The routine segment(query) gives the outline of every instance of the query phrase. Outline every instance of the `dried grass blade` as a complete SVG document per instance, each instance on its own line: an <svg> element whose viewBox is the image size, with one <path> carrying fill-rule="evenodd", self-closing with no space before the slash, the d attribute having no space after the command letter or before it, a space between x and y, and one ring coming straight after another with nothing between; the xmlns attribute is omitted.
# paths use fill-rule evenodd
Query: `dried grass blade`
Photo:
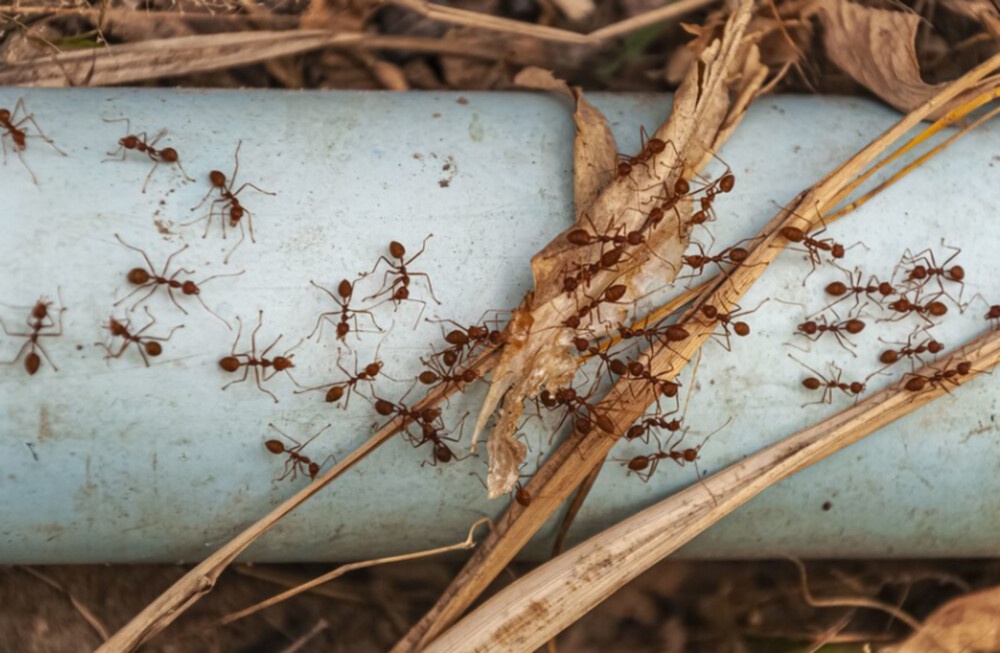
<svg viewBox="0 0 1000 653"><path fill-rule="evenodd" d="M418 650L430 642L461 615L595 466L603 462L616 440L595 429L585 436L576 431L550 457L535 474L527 489L535 499L527 508L514 504L498 522L497 528L478 549L436 605L393 649L393 653ZM831 209L840 190L911 129L971 85L977 84L1000 66L1000 54L978 66L889 129L814 186L801 194L790 207L778 214L763 230L764 238L753 248L747 261L728 278L719 277L715 285L708 288L702 301L709 301L720 310L728 310L751 286L787 244L777 234L783 226L794 225L810 229L822 213ZM653 399L649 384L632 382L626 379L617 383L607 397L597 407L613 420L620 434L637 419ZM652 352L648 367L652 375L672 379L713 331L715 326L692 321L687 323L691 335L676 352L664 349ZM817 213L814 221L793 213L797 210Z"/></svg>
<svg viewBox="0 0 1000 653"><path fill-rule="evenodd" d="M920 408L948 391L941 385L914 394L898 383L846 410L733 465L592 538L508 586L423 649L426 653L449 651L531 651L545 643L621 587L770 486L851 445L893 421ZM971 361L974 372L956 379L961 385L1000 363L1000 331L992 331L954 352L951 361ZM916 373L931 376L937 368L926 367Z"/></svg>

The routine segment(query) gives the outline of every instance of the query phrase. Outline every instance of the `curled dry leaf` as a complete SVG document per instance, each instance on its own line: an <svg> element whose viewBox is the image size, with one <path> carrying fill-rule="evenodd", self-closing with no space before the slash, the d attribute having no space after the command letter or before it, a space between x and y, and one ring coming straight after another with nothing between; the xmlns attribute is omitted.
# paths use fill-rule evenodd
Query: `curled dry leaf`
<svg viewBox="0 0 1000 653"><path fill-rule="evenodd" d="M841 0L829 0L821 6L820 16L824 31L824 46L829 57L838 66L879 97L900 111L911 112L942 90L948 84L926 84L921 77L915 49L915 40L921 19L917 14L868 8ZM966 94L958 97L950 107L965 101L970 96ZM947 106L943 111L929 117L937 117L947 110Z"/></svg>
<svg viewBox="0 0 1000 653"><path fill-rule="evenodd" d="M922 628L897 647L892 648L893 653L947 653L959 651L1000 651L1000 588L996 587L960 597L949 602L930 615L924 623Z"/></svg>
<svg viewBox="0 0 1000 653"><path fill-rule="evenodd" d="M741 38L734 38L727 38L707 46L675 95L671 118L652 135L668 145L632 168L630 175L618 175L608 152L609 137L577 140L576 160L591 164L580 169L582 179L577 196L586 197L599 185L595 171L605 174L601 167L611 164L612 179L589 205L577 206L577 228L587 229L593 234L645 234L641 245L570 244L565 231L531 260L536 283L534 294L517 309L509 335L518 345L504 352L476 424L473 443L496 408L501 406L490 440L490 449L504 452L502 463L491 456L488 487L491 498L510 490L516 482L520 463L514 443L524 404L545 389L564 387L575 375L579 362L570 352L573 337L590 340L610 334L624 318L624 309L650 285L672 281L680 268L682 252L687 248L691 200L674 195L675 182L699 168L717 144L720 130L739 121L731 114L730 83L739 52L748 52ZM739 76L737 116L742 115L751 96L765 73L754 47L747 74ZM594 134L606 133L605 120L594 109L587 119L577 118ZM594 311L611 284L627 289L618 302ZM535 73L528 81L547 84L565 95L568 90ZM662 207L665 213L654 229L649 221L653 207ZM564 286L564 279L586 270L575 289ZM739 30L741 35L749 16L745 3ZM618 249L622 251L608 264L608 253ZM577 116L584 116L583 102L577 101Z"/></svg>

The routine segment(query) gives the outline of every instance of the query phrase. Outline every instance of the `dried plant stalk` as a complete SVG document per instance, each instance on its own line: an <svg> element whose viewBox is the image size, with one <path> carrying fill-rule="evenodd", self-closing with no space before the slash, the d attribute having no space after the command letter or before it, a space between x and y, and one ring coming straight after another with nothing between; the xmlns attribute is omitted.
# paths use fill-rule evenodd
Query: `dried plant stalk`
<svg viewBox="0 0 1000 653"><path fill-rule="evenodd" d="M521 549L595 466L601 465L618 439L596 429L585 435L575 431L550 457L536 473L526 489L534 498L528 507L513 504L491 535L478 549L436 605L393 649L393 653L422 649L456 620ZM978 87L981 81L1000 67L999 54L978 66L884 133L865 148L799 197L768 224L762 232L763 238L753 247L747 260L727 278L722 278L688 312L685 319L693 314L698 305L710 303L721 311L728 311L750 287L787 244L779 235L783 226L795 226L808 231L841 199L841 190L908 131L964 91ZM640 417L654 398L650 384L622 377L596 408L612 419L619 435ZM714 325L692 321L683 321L691 336L680 343L675 343L676 351L661 347L650 349L647 368L653 376L668 379L674 377L714 330ZM530 605L531 597L521 596ZM817 215L814 221L804 215Z"/></svg>
<svg viewBox="0 0 1000 653"><path fill-rule="evenodd" d="M424 653L441 653L445 651L532 651L544 644L631 580L772 485L849 446L895 420L914 411L949 391L943 382L917 393L906 390L902 381L829 418L703 480L599 534L530 573L499 592L426 647ZM927 366L916 373L931 376L940 369L950 369L961 360L970 362L974 370L967 375L954 377L955 385L963 384L1000 363L1000 331L992 331L954 352L942 368Z"/></svg>

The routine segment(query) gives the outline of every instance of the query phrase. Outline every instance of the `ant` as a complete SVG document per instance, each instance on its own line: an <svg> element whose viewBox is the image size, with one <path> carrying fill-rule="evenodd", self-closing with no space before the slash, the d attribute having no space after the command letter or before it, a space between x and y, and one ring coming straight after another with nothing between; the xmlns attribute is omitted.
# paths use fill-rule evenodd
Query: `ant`
<svg viewBox="0 0 1000 653"><path fill-rule="evenodd" d="M932 325L933 323L928 316L937 317L941 317L947 314L948 308L943 302L935 300L922 305L911 301L904 296L899 299L888 304L887 308L899 314L889 320L898 320L903 318L906 314L911 313L919 315L925 322Z"/></svg>
<svg viewBox="0 0 1000 653"><path fill-rule="evenodd" d="M933 278L935 278L942 293L946 292L942 280L946 279L958 283L961 287L959 299L964 292L964 279L965 275L964 268L959 265L948 266L961 252L961 249L944 245L955 252L940 265L937 264L932 250L928 249L913 256L907 249L900 261L899 266L910 264L915 264L913 268L906 271L906 281L914 284L916 288L921 289Z"/></svg>
<svg viewBox="0 0 1000 653"><path fill-rule="evenodd" d="M161 130L150 142L145 131L135 134L131 133L130 121L127 117L119 119L103 119L108 123L126 121L126 135L118 140L119 148L106 154L110 157L115 157L120 152L122 161L126 159L127 152L131 150L146 154L154 164L147 176L141 189L144 194L152 175L161 163L176 164L186 180L193 183L194 179L188 176L181 165L177 151L171 147L166 147L159 150L155 148L156 143L167 133L166 129Z"/></svg>
<svg viewBox="0 0 1000 653"><path fill-rule="evenodd" d="M903 378L910 377L904 384L904 388L908 391L913 392L918 392L924 390L928 385L932 386L937 386L946 392L948 392L944 382L952 383L956 387L960 385L956 377L959 376L966 376L972 372L972 364L966 360L957 364L955 368L935 371L933 375L928 376L911 373L907 373Z"/></svg>
<svg viewBox="0 0 1000 653"><path fill-rule="evenodd" d="M263 350L258 358L256 352L256 336L262 326L262 310L260 310L258 324L251 334L251 348L249 352L237 354L236 347L241 337L242 327L242 321L237 317L239 327L237 336L234 341L230 356L224 357L219 360L219 365L226 373L235 373L241 366L245 369L242 377L226 384L222 389L225 390L233 384L246 381L252 367L257 388L267 394L278 404L278 399L274 394L262 386L262 381L267 381L279 372L285 371L295 384L299 385L287 370L295 366L292 359L295 355L277 356L272 359L267 358L268 352L279 342L283 335L279 335L267 348ZM268 368L274 369L268 376Z"/></svg>
<svg viewBox="0 0 1000 653"><path fill-rule="evenodd" d="M50 146L63 156L68 155L55 145L53 140L47 137L34 119L33 114L22 115L19 119L18 115L26 113L23 98L19 98L12 112L6 108L0 108L0 129L6 130L0 137L0 145L2 145L5 162L7 154L7 138L11 140L15 151L24 166L28 171L33 181L37 186L37 179L34 173L25 161L22 154L27 144L27 133L20 127L29 121L33 125L42 139Z"/></svg>
<svg viewBox="0 0 1000 653"><path fill-rule="evenodd" d="M421 384L432 386L454 384L457 390L467 386L480 378L479 372L472 368L467 368L456 373L452 365L447 368L435 358L421 361L429 368L420 373L417 378Z"/></svg>
<svg viewBox="0 0 1000 653"><path fill-rule="evenodd" d="M624 438L629 441L641 440L648 445L651 430L654 428L662 428L674 434L681 429L683 424L683 418L667 420L666 416L658 415L652 417L648 417L630 427L626 432Z"/></svg>
<svg viewBox="0 0 1000 653"><path fill-rule="evenodd" d="M866 389L866 383L856 381L847 383L841 381L842 371L831 363L832 380L827 378L817 371L789 354L791 358L807 369L814 373L817 377L806 377L801 384L806 388L813 391L823 388L823 393L820 400L803 404L803 407L815 404L828 404L832 403L834 389L838 389L849 396L854 396L856 401Z"/></svg>
<svg viewBox="0 0 1000 653"><path fill-rule="evenodd" d="M564 406L570 411L577 414L576 428L582 435L590 432L594 424L607 433L614 434L616 430L614 423L607 415L595 411L593 405L588 402L589 396L583 397L574 388L559 388L552 392L545 388L537 397L537 402L549 409Z"/></svg>
<svg viewBox="0 0 1000 653"><path fill-rule="evenodd" d="M666 451L661 443L656 452L646 455L638 455L630 459L621 461L627 468L629 473L634 473L644 482L648 482L657 469L660 461L667 459L673 460L677 464L682 467L689 463L695 465L697 476L701 476L697 469L697 462L701 449L714 434L729 424L731 418L719 429L708 436L698 446L681 449L677 449L687 433L687 428L678 440Z"/></svg>
<svg viewBox="0 0 1000 653"><path fill-rule="evenodd" d="M41 358L37 352L41 353L54 371L58 371L39 341L40 337L57 337L62 335L62 314L67 310L63 305L58 311L58 330L43 333L44 329L56 328L56 324L49 312L49 308L53 302L47 302L43 296L33 305L26 323L31 332L14 332L8 331L6 326L0 319L0 326L8 336L27 338L25 342L13 359L2 364L13 364L19 360L26 350L28 351L24 364L25 371L30 375L34 375L40 367Z"/></svg>
<svg viewBox="0 0 1000 653"><path fill-rule="evenodd" d="M629 156L618 153L620 160L616 168L617 177L619 179L630 176L635 166L640 165L646 167L646 163L654 156L663 152L668 142L655 137L649 139L644 127L640 126L640 151L634 156Z"/></svg>
<svg viewBox="0 0 1000 653"><path fill-rule="evenodd" d="M354 373L353 375L341 366L339 356L337 362L338 367L348 378L343 381L332 384L313 387L295 391L296 394L329 387L325 395L325 402L334 404L346 395L346 399L343 408L347 409L352 391L356 388L358 383L362 381L373 383L383 366L383 362L379 360L376 352L376 360L366 365L359 373L357 359L355 355Z"/></svg>
<svg viewBox="0 0 1000 653"><path fill-rule="evenodd" d="M135 343L146 367L149 367L148 356L156 357L162 354L161 342L169 341L175 331L185 326L179 325L173 328L166 337L141 336L144 332L154 325L156 321L149 311L147 307L144 307L146 314L150 318L150 322L142 328L134 333L130 332L130 320L126 319L123 324L113 317L109 318L107 327L111 334L112 338L119 337L123 339L122 345L116 352L112 352L111 347L103 343L95 343L95 346L102 346L108 352L104 359L120 358L132 343Z"/></svg>
<svg viewBox="0 0 1000 653"><path fill-rule="evenodd" d="M419 276L425 278L431 296L437 304L441 303L434 294L429 275L423 272L410 272L407 267L424 252L427 240L434 235L430 233L424 240L419 251L406 260L406 248L397 241L391 241L389 245L390 256L398 262L394 262L381 255L369 274L373 274L383 260L389 268L384 275L381 290L366 298L366 301L387 294L397 308L401 302L406 300L420 302L423 306L417 320L418 324L426 304L423 300L410 298L410 287L411 277ZM390 284L388 281L390 274L395 277Z"/></svg>
<svg viewBox="0 0 1000 653"><path fill-rule="evenodd" d="M815 342L825 333L832 333L842 347L852 355L857 356L848 346L852 347L856 346L843 333L855 335L863 331L866 325L862 320L855 318L836 323L828 323L825 317L821 316L819 320L809 320L797 325L797 334L802 335Z"/></svg>
<svg viewBox="0 0 1000 653"><path fill-rule="evenodd" d="M287 454L284 471L277 481L282 481L290 475L293 482L300 471L314 480L325 462L317 463L301 453L304 448L313 440L332 426L328 424L303 443L299 442L276 427L272 422L267 425L296 445L288 448L281 440L271 439L266 441L265 446L270 453L277 455ZM332 454L327 459L333 458Z"/></svg>
<svg viewBox="0 0 1000 653"><path fill-rule="evenodd" d="M730 325L737 336L744 337L748 336L751 331L750 326L744 321L736 319L750 314L758 310L762 305L768 301L766 298L761 304L751 310L745 311L741 311L739 305L734 305L730 312L724 312L719 310L714 306L706 304L698 307L703 316L710 321L714 321L722 326L725 338L724 346L727 351L731 351L731 338Z"/></svg>
<svg viewBox="0 0 1000 653"><path fill-rule="evenodd" d="M728 262L735 265L739 265L746 261L749 256L749 250L743 247L738 244L727 248L715 255L707 255L700 244L694 243L697 248L699 253L694 255L686 255L682 256L682 264L692 268L693 272L691 276L696 276L702 273L704 269L708 264L713 263L719 267L721 271L726 271L723 267L723 263Z"/></svg>
<svg viewBox="0 0 1000 653"><path fill-rule="evenodd" d="M812 265L812 273L821 262L820 252L828 252L833 260L843 259L847 249L841 244L831 239L818 239L817 236L826 231L825 227L811 235L799 228L791 226L786 226L779 231L783 237L790 242L803 245ZM802 280L804 286L809 275Z"/></svg>
<svg viewBox="0 0 1000 653"><path fill-rule="evenodd" d="M614 284L606 288L597 299L593 299L582 307L578 307L576 314L570 316L563 321L562 325L571 329L579 329L583 318L599 307L603 303L618 304L622 304L625 302L618 301L626 294L628 289L625 284ZM597 320L601 319L598 311Z"/></svg>
<svg viewBox="0 0 1000 653"><path fill-rule="evenodd" d="M174 290L179 289L184 295L195 296L202 305L205 310L221 321L231 331L231 325L220 316L209 308L200 295L201 285L216 278L237 276L241 275L246 271L241 271L237 273L219 274L211 276L198 283L191 280L180 281L175 278L182 273L193 275L193 271L182 268L177 269L170 277L166 277L172 260L176 255L186 250L188 245L183 246L168 257L161 272L157 273L150 259L143 249L127 244L116 232L115 238L124 246L141 254L147 264L148 269L138 268L133 268L127 273L126 277L129 282L138 287L113 305L117 306L124 302L144 288L149 287L149 291L132 305L130 311L134 311L137 306L149 298L161 285L166 287L170 299L181 312L187 315L187 311L179 304L173 294Z"/></svg>
<svg viewBox="0 0 1000 653"><path fill-rule="evenodd" d="M837 281L829 283L825 288L825 292L830 295L839 298L825 308L831 308L842 301L853 295L855 300L851 312L857 309L860 302L860 298L862 294L866 295L880 306L884 307L882 301L898 292L889 282L879 280L872 275L866 284L862 284L862 272L859 267L853 274L847 272L847 283Z"/></svg>
<svg viewBox="0 0 1000 653"><path fill-rule="evenodd" d="M880 355L879 360L888 367L894 364L904 358L910 358L912 367L914 359L924 363L921 354L928 353L935 355L944 350L944 345L938 341L932 339L927 339L915 346L912 345L913 336L917 334L915 332L908 337L907 343L894 343L902 345L897 349L890 349L886 350Z"/></svg>
<svg viewBox="0 0 1000 653"><path fill-rule="evenodd" d="M244 183L234 191L233 187L238 173L239 163L238 154L243 141L239 141L234 155L235 163L232 175L227 179L225 174L217 170L210 171L209 178L211 187L201 202L190 210L193 211L202 206L214 190L219 190L219 197L212 201L208 215L187 223L181 226L193 224L202 220L208 220L203 238L207 237L216 205L221 205L220 215L222 219L223 239L226 238L226 220L231 228L239 227L241 231L241 238L227 254L223 262L227 264L229 259L245 238L245 232L243 226L243 220L245 216L252 243L256 243L253 229L251 212L242 205L237 196L244 188L249 187L264 194L273 196L277 193L267 191L249 182Z"/></svg>
<svg viewBox="0 0 1000 653"><path fill-rule="evenodd" d="M485 324L466 327L452 320L442 320L458 327L444 334L444 340L451 346L433 355L442 357L444 364L451 369L462 357L467 346L471 355L477 346L487 344L495 346L502 344L507 340L504 331L497 329L491 329ZM437 322L439 320L428 320Z"/></svg>
<svg viewBox="0 0 1000 653"><path fill-rule="evenodd" d="M357 322L357 314L362 313L368 315L375 327L380 333L382 330L375 320L370 310L352 309L348 307L353 294L354 284L346 279L342 279L338 285L337 292L338 298L334 293L311 280L311 284L328 294L340 308L340 316L336 326L337 339L343 342L352 329L348 319L354 318L354 332L360 332ZM321 313L313 330L308 337L310 338L320 330L324 321L332 321L331 317L337 315L337 311Z"/></svg>

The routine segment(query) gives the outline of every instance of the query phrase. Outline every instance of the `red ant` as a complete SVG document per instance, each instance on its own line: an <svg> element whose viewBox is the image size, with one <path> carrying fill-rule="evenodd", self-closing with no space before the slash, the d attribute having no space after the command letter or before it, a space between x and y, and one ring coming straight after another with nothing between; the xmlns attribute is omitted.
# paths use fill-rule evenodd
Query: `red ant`
<svg viewBox="0 0 1000 653"><path fill-rule="evenodd" d="M949 392L945 386L945 382L951 383L956 387L960 385L955 377L968 375L973 371L971 363L966 360L957 364L955 368L936 371L932 376L928 376L910 373L905 374L903 378L910 377L904 384L904 388L908 391L913 392L918 392L924 390L928 385L940 387L944 391Z"/></svg>
<svg viewBox="0 0 1000 653"><path fill-rule="evenodd" d="M375 409L378 414L387 417L394 415L420 426L422 434L421 438L415 438L407 431L409 441L416 448L428 442L433 443L433 457L431 465L436 466L438 462L444 463L464 459L453 452L444 440L458 442L456 438L447 438L441 435L443 428L441 421L441 412L439 408L412 409L401 403L395 404L386 400L376 398Z"/></svg>
<svg viewBox="0 0 1000 653"><path fill-rule="evenodd" d="M235 163L232 175L227 179L225 174L217 170L210 171L209 178L211 187L201 202L190 210L194 211L204 204L214 190L219 190L219 197L213 200L208 215L183 225L189 225L202 220L208 220L203 238L207 237L211 224L211 219L215 213L215 206L221 204L220 214L222 218L223 239L226 238L226 220L231 228L239 227L241 231L241 238L228 253L223 262L228 263L229 258L245 238L245 233L242 220L245 216L252 243L256 243L253 229L251 212L238 200L237 195L248 186L261 193L273 196L277 193L267 191L249 182L244 183L234 191L233 187L238 173L239 163L238 154L243 141L239 141L234 155Z"/></svg>
<svg viewBox="0 0 1000 653"><path fill-rule="evenodd" d="M145 193L149 181L152 175L161 163L176 164L187 181L194 182L193 178L189 177L181 165L177 151L171 147L156 149L155 144L167 133L165 129L160 131L151 141L147 141L146 131L135 134L131 133L130 121L127 117L119 119L103 119L107 123L126 121L126 135L118 140L119 148L113 152L107 152L108 156L114 157L120 152L122 161L126 159L127 152L131 150L146 154L154 164L147 176L141 191Z"/></svg>
<svg viewBox="0 0 1000 653"><path fill-rule="evenodd" d="M442 320L458 327L444 334L444 340L451 346L433 355L440 356L447 367L452 368L461 360L467 346L470 355L477 346L487 344L496 346L505 343L506 336L503 330L491 329L485 324L466 327L461 325L453 320Z"/></svg>
<svg viewBox="0 0 1000 653"><path fill-rule="evenodd" d="M54 144L53 140L47 137L34 119L33 114L28 114L18 118L19 113L24 114L26 111L23 98L19 98L15 106L13 112L5 108L0 108L0 129L6 130L0 137L0 144L2 144L5 162L7 154L7 138L12 141L14 149L25 168L28 170L33 182L37 185L37 178L25 161L22 154L27 144L27 133L20 127L29 121L33 125L42 139L50 146L63 156L68 156Z"/></svg>
<svg viewBox="0 0 1000 653"><path fill-rule="evenodd" d="M857 355L847 347L852 347L856 346L843 333L855 335L863 331L866 325L862 320L854 318L838 323L827 323L825 316L820 316L820 320L809 320L797 325L797 334L802 335L815 342L825 333L832 333L842 347L853 355Z"/></svg>
<svg viewBox="0 0 1000 653"><path fill-rule="evenodd" d="M842 301L853 295L855 300L854 305L851 310L857 309L862 294L866 295L880 306L883 306L882 301L888 297L898 293L890 282L880 281L874 276L870 277L867 284L862 284L862 272L859 268L853 274L847 273L848 283L839 282L831 282L825 288L825 292L830 295L839 298L826 307L831 308Z"/></svg>
<svg viewBox="0 0 1000 653"><path fill-rule="evenodd" d="M251 334L251 348L249 352L237 354L235 350L241 337L242 327L242 321L237 317L239 328L230 355L219 360L219 365L225 372L232 373L236 372L241 366L245 369L242 377L226 384L222 389L225 390L233 384L246 381L252 367L254 372L255 380L258 389L267 394L278 404L278 399L273 393L262 387L262 381L267 381L279 372L285 371L295 384L299 385L287 370L295 366L292 359L295 355L277 356L272 359L267 359L267 354L280 340L284 336L280 335L263 351L258 359L256 352L256 336L262 326L262 315L264 311L260 310L258 324ZM268 368L274 368L268 376Z"/></svg>
<svg viewBox="0 0 1000 653"><path fill-rule="evenodd" d="M888 367L894 364L904 358L911 358L911 363L915 359L923 363L921 354L928 353L935 355L941 352L945 348L943 344L933 339L926 339L916 346L912 346L912 340L915 333L910 336L905 344L899 343L894 343L902 345L897 349L890 349L886 350L880 355L879 360Z"/></svg>
<svg viewBox="0 0 1000 653"><path fill-rule="evenodd" d="M646 455L638 455L630 459L619 461L628 468L628 473L634 473L644 482L648 482L656 470L661 460L670 459L682 467L689 463L694 464L696 469L696 475L701 476L697 468L697 462L701 449L714 434L730 423L730 418L724 425L708 436L698 446L678 449L679 445L687 434L687 430L682 434L680 439L665 451L661 443L656 452Z"/></svg>
<svg viewBox="0 0 1000 653"><path fill-rule="evenodd" d="M360 332L357 322L357 315L360 313L367 314L378 331L382 331L369 310L353 309L349 308L349 304L352 297L354 284L346 279L342 279L338 285L337 292L339 298L331 291L310 280L311 284L328 294L340 308L339 312L340 316L336 326L337 339L343 342L352 329L348 319L354 318L354 332ZM337 315L338 311L321 313L313 330L308 337L310 338L320 330L324 321L332 322L331 317Z"/></svg>
<svg viewBox="0 0 1000 653"><path fill-rule="evenodd" d="M961 287L959 298L964 291L964 279L965 275L964 268L959 265L948 266L961 252L960 248L945 246L955 252L940 265L937 264L932 250L928 249L913 256L907 249L898 266L910 264L915 264L913 268L906 271L906 282L911 282L919 289L924 287L932 278L936 278L939 287L942 293L946 293L942 280L946 279L958 283Z"/></svg>
<svg viewBox="0 0 1000 653"><path fill-rule="evenodd" d="M265 446L270 453L277 455L287 454L283 475L276 480L280 482L290 475L293 482L300 471L314 480L325 462L321 463L315 462L301 452L309 443L332 426L328 424L302 444L276 427L272 422L267 425L296 445L288 448L281 440L271 439L266 441ZM333 458L332 454L327 459Z"/></svg>
<svg viewBox="0 0 1000 653"><path fill-rule="evenodd" d="M56 324L49 312L49 308L53 302L46 302L43 296L33 306L26 322L31 332L14 332L8 331L6 326L0 319L0 326L8 336L27 338L25 342L13 359L2 364L15 364L27 350L28 352L23 365L28 375L34 375L40 367L41 358L37 352L41 353L54 371L58 371L39 341L40 337L57 337L62 335L62 315L66 308L62 306L58 311L58 326L57 331L43 332L44 329L56 328Z"/></svg>
<svg viewBox="0 0 1000 653"><path fill-rule="evenodd" d="M692 268L693 272L691 276L696 276L702 273L705 266L711 263L715 264L724 272L723 263L729 262L735 265L739 265L746 261L749 256L749 250L743 247L738 244L727 248L715 255L707 255L700 244L694 243L697 248L699 253L694 255L684 255L682 258L682 264Z"/></svg>
<svg viewBox="0 0 1000 653"><path fill-rule="evenodd" d="M847 248L831 239L818 239L817 236L825 231L825 227L811 235L799 228L791 226L787 226L781 229L782 236L790 242L803 245L810 261L814 272L816 268L821 262L820 252L828 252L833 260L843 259ZM809 275L803 281L804 286Z"/></svg>
<svg viewBox="0 0 1000 653"><path fill-rule="evenodd" d="M789 354L791 358L807 369L814 373L817 377L806 377L801 384L806 388L813 391L823 388L823 393L820 400L802 405L804 406L816 404L828 404L832 403L834 389L838 389L849 396L854 396L856 400L866 389L866 383L858 382L845 383L841 381L842 371L831 363L832 379L828 379L814 369Z"/></svg>
<svg viewBox="0 0 1000 653"><path fill-rule="evenodd" d="M410 287L411 277L419 276L425 278L431 296L437 304L441 303L434 294L429 275L423 272L412 272L408 270L408 266L424 252L427 240L434 235L430 233L424 240L419 251L408 259L405 258L407 249L397 241L391 241L389 245L390 256L398 262L393 262L384 256L380 256L372 270L369 274L373 274L383 260L389 268L384 275L381 290L366 298L366 301L387 294L397 308L402 301L415 301L422 304L421 315L426 307L426 301L410 298ZM388 279L391 274L395 277L389 284ZM419 323L420 315L418 315L417 322Z"/></svg>
<svg viewBox="0 0 1000 653"><path fill-rule="evenodd" d="M597 299L593 299L588 303L583 306L578 308L576 313L563 321L562 325L571 329L579 329L583 318L590 314L594 310L599 308L601 304L623 304L620 300L626 293L628 289L625 284L615 284L607 287ZM601 319L598 312L597 319Z"/></svg>
<svg viewBox="0 0 1000 653"><path fill-rule="evenodd" d="M641 422L635 424L627 430L624 437L627 441L641 440L648 445L650 433L653 428L662 428L674 434L681 429L683 424L683 418L667 420L665 416L659 415L657 416L644 418Z"/></svg>
<svg viewBox="0 0 1000 653"><path fill-rule="evenodd" d="M615 434L616 429L613 421L605 414L597 412L592 404L588 402L589 397L581 396L574 388L558 388L553 392L546 389L537 396L537 402L550 409L562 406L577 414L576 428L580 433L585 434L590 432L595 424L602 430L609 434Z"/></svg>
<svg viewBox="0 0 1000 653"><path fill-rule="evenodd" d="M900 320L908 314L916 314L929 324L934 324L928 316L937 317L941 317L947 314L948 310L947 306L942 302L935 300L922 305L911 301L904 296L899 299L888 304L887 308L897 313L897 316L889 319L894 320Z"/></svg>
<svg viewBox="0 0 1000 653"><path fill-rule="evenodd" d="M649 138L645 131L644 127L640 126L640 151L634 156L629 156L618 153L619 160L616 170L618 179L630 176L635 166L642 165L645 167L646 163L654 156L663 152L668 142L655 137Z"/></svg>
<svg viewBox="0 0 1000 653"><path fill-rule="evenodd" d="M426 366L430 368L420 373L417 378L421 384L432 386L454 384L457 390L474 382L480 378L479 372L471 367L455 372L453 367L446 368L435 358L422 361Z"/></svg>
<svg viewBox="0 0 1000 653"><path fill-rule="evenodd" d="M112 338L119 337L123 339L122 345L116 352L112 352L111 347L103 343L95 343L95 346L102 346L108 352L104 359L120 358L132 343L135 343L146 367L149 367L148 356L156 357L162 354L161 342L169 341L176 330L184 327L184 325L179 325L173 328L166 337L141 336L144 332L154 325L156 321L147 308L143 308L151 321L141 329L132 334L129 330L131 325L130 320L126 319L123 324L113 317L109 318L108 325Z"/></svg>
<svg viewBox="0 0 1000 653"><path fill-rule="evenodd" d="M141 254L147 264L148 269L134 268L127 273L126 277L129 282L138 287L113 305L117 306L124 302L144 288L149 287L149 291L132 305L130 310L134 311L137 306L149 298L161 285L166 287L170 299L181 312L187 315L187 311L179 304L173 294L173 290L178 289L185 295L196 297L205 310L221 321L231 330L231 325L220 316L209 308L200 295L200 286L218 277L229 277L242 275L245 271L210 276L199 283L189 280L180 281L175 278L182 273L193 275L193 271L181 268L175 271L170 277L166 277L172 260L176 255L186 250L188 245L183 246L168 257L161 272L157 273L148 255L141 249L128 244L116 233L115 238L124 246Z"/></svg>
<svg viewBox="0 0 1000 653"><path fill-rule="evenodd" d="M744 321L736 319L753 313L769 300L765 299L758 306L751 310L740 311L740 305L734 305L732 311L728 312L724 312L720 311L714 306L706 304L699 307L699 310L706 319L716 322L722 326L725 338L724 346L727 351L731 351L731 340L730 325L737 336L744 337L748 336L751 331L750 326Z"/></svg>
<svg viewBox="0 0 1000 653"><path fill-rule="evenodd" d="M376 352L376 360L368 364L359 372L356 355L353 375L341 366L338 355L337 366L348 378L337 383L318 386L295 391L296 394L324 388L328 388L324 398L327 403L335 403L346 395L347 398L343 406L346 410L349 403L352 391L356 388L358 383L362 381L373 383L383 366L383 362L379 359Z"/></svg>

